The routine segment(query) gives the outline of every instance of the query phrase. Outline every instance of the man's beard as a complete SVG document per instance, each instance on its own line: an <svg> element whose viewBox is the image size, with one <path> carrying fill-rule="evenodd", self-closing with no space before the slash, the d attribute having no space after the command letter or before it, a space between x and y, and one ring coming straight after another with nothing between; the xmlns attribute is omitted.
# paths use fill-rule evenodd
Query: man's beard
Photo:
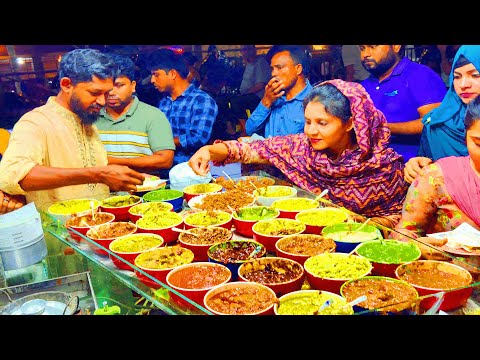
<svg viewBox="0 0 480 360"><path fill-rule="evenodd" d="M396 60L396 58L395 53L391 51L383 61L375 64L377 65L373 68L369 68L365 66L363 67L370 73L377 78L378 78L384 74L392 67ZM363 61L362 64L363 66Z"/></svg>
<svg viewBox="0 0 480 360"><path fill-rule="evenodd" d="M83 125L91 125L97 121L99 117L99 112L90 112L89 109L92 109L99 106L97 105L92 105L87 108L88 109L83 109L79 100L75 95L72 95L71 101L70 105L72 110L80 119Z"/></svg>

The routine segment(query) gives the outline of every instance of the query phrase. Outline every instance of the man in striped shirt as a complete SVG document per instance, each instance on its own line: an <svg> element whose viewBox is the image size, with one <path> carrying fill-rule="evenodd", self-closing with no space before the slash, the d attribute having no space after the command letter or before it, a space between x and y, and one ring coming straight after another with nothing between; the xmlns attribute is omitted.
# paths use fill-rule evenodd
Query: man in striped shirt
<svg viewBox="0 0 480 360"><path fill-rule="evenodd" d="M105 107L101 110L99 119L96 123L102 141L107 151L109 164L116 164L125 165L138 171L162 177L165 173L161 169L171 169L173 162L175 147L171 126L164 113L157 108L141 101L134 95L136 86L135 75L135 65L129 57L115 54L111 54L118 67L118 71L114 83L114 88L109 92Z"/></svg>
<svg viewBox="0 0 480 360"><path fill-rule="evenodd" d="M148 60L148 67L152 74L151 82L159 91L166 94L159 102L159 108L167 117L171 125L176 147L174 165L188 161L195 152L209 141L218 111L218 107L214 99L204 91L198 88L187 80L188 68L182 55L168 49L161 49L152 53Z"/></svg>

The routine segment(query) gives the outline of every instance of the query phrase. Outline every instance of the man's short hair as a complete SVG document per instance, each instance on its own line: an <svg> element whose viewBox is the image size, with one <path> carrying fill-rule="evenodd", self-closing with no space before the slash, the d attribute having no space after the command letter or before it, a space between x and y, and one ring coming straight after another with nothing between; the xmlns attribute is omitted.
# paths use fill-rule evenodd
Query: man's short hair
<svg viewBox="0 0 480 360"><path fill-rule="evenodd" d="M182 55L177 53L170 49L160 49L152 52L148 58L148 65L149 71L163 70L167 72L173 69L177 71L181 77L185 79L188 75L189 71L185 60Z"/></svg>
<svg viewBox="0 0 480 360"><path fill-rule="evenodd" d="M135 79L135 64L130 57L123 55L114 53L110 54L110 55L117 66L118 68L116 73L115 78L121 77L125 77L129 79L130 81L134 81Z"/></svg>
<svg viewBox="0 0 480 360"><path fill-rule="evenodd" d="M59 65L59 79L66 77L70 79L73 85L82 82L91 82L94 76L95 76L103 80L110 78L114 79L117 67L111 57L95 49L90 49L75 49L63 55Z"/></svg>
<svg viewBox="0 0 480 360"><path fill-rule="evenodd" d="M270 63L273 56L279 52L288 51L293 60L294 64L301 64L303 69L303 73L305 77L309 77L311 59L311 55L308 50L306 46L298 45L273 45L269 50L266 55L266 60Z"/></svg>

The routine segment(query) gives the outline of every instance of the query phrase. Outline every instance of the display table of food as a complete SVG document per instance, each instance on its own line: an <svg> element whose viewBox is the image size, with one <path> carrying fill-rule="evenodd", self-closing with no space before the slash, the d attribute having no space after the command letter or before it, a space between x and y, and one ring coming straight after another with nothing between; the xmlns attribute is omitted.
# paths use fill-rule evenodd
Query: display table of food
<svg viewBox="0 0 480 360"><path fill-rule="evenodd" d="M389 314L412 315L435 314L480 314L477 268L466 271L465 258L450 253L452 261L437 262L421 260L418 246L414 243L402 243L382 237L390 230L372 222L360 224L356 215L328 201L265 173L252 173L238 178L218 177L212 180L213 186L186 184L188 192L165 188L141 194L117 193L94 199L72 199L43 206L39 211L48 254L40 261L24 268L4 272L4 291L16 285L40 282L61 276L88 272L99 309L85 309L84 314L107 312L116 305L120 314L212 315L217 314L354 314Z"/></svg>

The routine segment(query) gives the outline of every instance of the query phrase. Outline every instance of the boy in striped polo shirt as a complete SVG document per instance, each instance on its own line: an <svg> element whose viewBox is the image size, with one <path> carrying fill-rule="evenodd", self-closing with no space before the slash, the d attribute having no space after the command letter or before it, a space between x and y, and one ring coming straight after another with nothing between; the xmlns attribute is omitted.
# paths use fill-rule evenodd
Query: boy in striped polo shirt
<svg viewBox="0 0 480 360"><path fill-rule="evenodd" d="M118 71L114 83L114 88L109 92L105 107L101 110L99 119L96 123L102 141L107 151L109 164L116 164L125 165L138 171L162 177L162 169L170 169L173 163L175 148L171 126L163 112L157 108L141 101L134 95L136 86L135 75L135 65L129 57L116 54L111 54L118 67Z"/></svg>

